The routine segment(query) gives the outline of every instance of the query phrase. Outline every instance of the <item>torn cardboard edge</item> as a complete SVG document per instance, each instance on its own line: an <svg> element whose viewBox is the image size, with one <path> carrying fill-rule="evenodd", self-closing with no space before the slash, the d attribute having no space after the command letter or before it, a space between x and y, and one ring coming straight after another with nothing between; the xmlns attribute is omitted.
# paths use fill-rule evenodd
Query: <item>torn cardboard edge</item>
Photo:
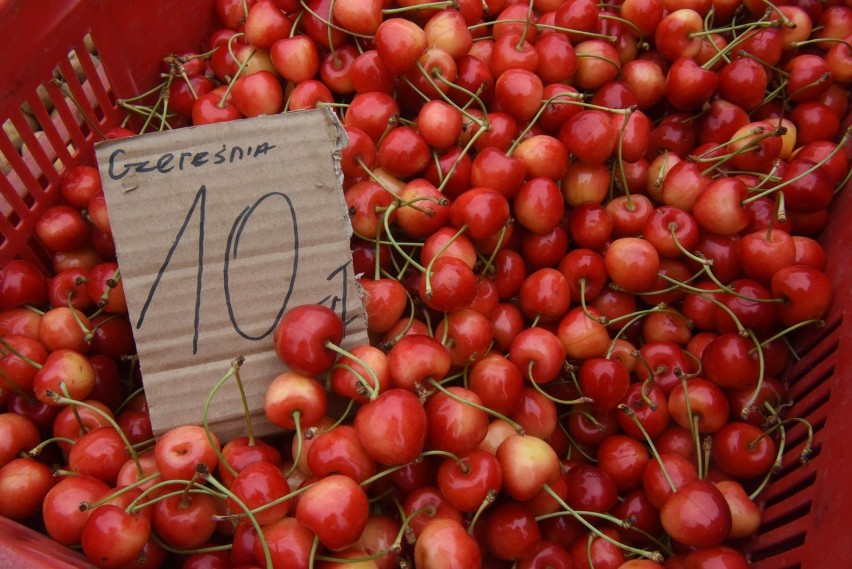
<svg viewBox="0 0 852 569"><path fill-rule="evenodd" d="M112 227L154 433L159 434L184 423L201 424L203 405L211 389L228 370L233 359L242 354L246 359L240 371L257 436L281 431L263 417L263 396L269 383L286 369L274 354L272 337L275 325L286 310L301 304L324 303L336 311L345 322L344 348L367 342L366 318L352 266L350 247L351 226L342 189L341 153L346 144L345 132L329 108L192 127L100 143L95 147ZM223 441L245 434L243 407L236 385L224 385L210 406L209 426Z"/></svg>

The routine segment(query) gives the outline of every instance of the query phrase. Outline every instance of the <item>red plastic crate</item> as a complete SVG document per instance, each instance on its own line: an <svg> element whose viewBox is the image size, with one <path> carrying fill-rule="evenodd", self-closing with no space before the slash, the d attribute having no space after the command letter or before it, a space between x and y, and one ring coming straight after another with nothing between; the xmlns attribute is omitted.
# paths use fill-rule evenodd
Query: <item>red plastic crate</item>
<svg viewBox="0 0 852 569"><path fill-rule="evenodd" d="M0 151L12 169L0 178L0 259L20 257L46 264L47 258L33 237L33 224L44 209L56 201L57 186L65 167L80 163L92 163L95 134L49 79L59 72L89 118L105 129L117 125L123 116L115 104L116 98L131 97L157 84L162 57L171 51L199 48L213 24L212 0L53 0L49 8L34 0L0 1L0 35L10 56L0 58L0 123L11 120L32 152L23 158L7 136L0 133ZM845 438L852 426L852 336L843 322L852 305L852 265L845 260L852 238L852 199L843 194L832 209L832 222L822 239L828 253L828 271L835 288L833 306L824 328L807 330L794 341L801 358L789 371L786 379L796 403L787 414L808 419L813 424L815 435L813 458L804 466L798 460L806 437L802 426L790 427L783 467L759 498L766 521L758 534L741 545L758 569L820 568L852 566L852 545L844 519L852 507L852 494L845 486L852 481L852 450ZM76 553L60 554L27 529L0 518L0 566L89 567ZM28 125L21 107L27 103L44 132L40 141ZM56 110L53 118L36 94L43 85ZM78 79L68 58L72 51L78 56L85 77ZM99 61L88 53L84 39L88 33L97 50Z"/></svg>

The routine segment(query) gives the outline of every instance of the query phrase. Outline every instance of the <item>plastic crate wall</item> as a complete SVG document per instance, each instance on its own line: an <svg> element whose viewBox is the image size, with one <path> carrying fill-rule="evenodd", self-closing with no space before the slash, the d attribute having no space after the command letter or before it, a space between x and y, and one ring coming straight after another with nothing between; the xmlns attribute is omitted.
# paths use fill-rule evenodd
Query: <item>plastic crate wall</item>
<svg viewBox="0 0 852 569"><path fill-rule="evenodd" d="M197 49L213 24L212 0L0 0L0 39L11 57L0 58L0 123L10 119L30 151L24 158L5 133L0 133L0 152L12 169L0 178L0 259L18 256L49 265L48 258L32 236L34 223L43 210L56 201L58 183L66 166L91 162L96 135L50 78L61 77L90 120L104 128L117 125L123 116L115 104L116 98L133 96L157 84L161 58L172 50ZM795 403L787 415L807 418L815 427L814 457L805 465L798 463L806 432L800 425L790 428L782 470L760 497L766 521L759 534L742 545L759 569L784 569L852 566L852 539L848 538L845 516L852 510L852 494L846 486L852 481L852 456L846 436L852 432L852 346L844 319L852 306L852 266L845 258L852 240L852 199L843 194L832 209L832 223L822 240L829 252L829 270L835 289L833 308L824 328L799 334L795 343L802 358L786 376ZM0 539L0 559L4 566L27 566L27 550L38 555L39 566L48 566L44 560L45 546L32 536L3 531L7 539ZM37 136L21 109L27 104L45 133ZM57 558L54 567L89 566L72 556L72 560ZM37 93L42 89L56 109L52 117ZM68 56L73 52L79 60L80 78ZM87 33L97 52L97 59L86 48Z"/></svg>
<svg viewBox="0 0 852 569"><path fill-rule="evenodd" d="M48 265L48 259L32 236L34 222L46 208L55 203L59 181L65 168L74 164L93 162L93 147L97 134L81 114L103 129L119 125L124 115L115 104L115 99L135 96L158 84L161 60L168 52L199 48L213 26L213 0L7 0L0 2L0 37L6 56L0 59L0 124L10 122L20 135L27 152L21 154L5 131L0 134L0 153L4 160L0 188L0 258L21 257ZM80 105L80 110L66 96L67 92ZM90 54L87 44L94 47L97 55Z"/></svg>

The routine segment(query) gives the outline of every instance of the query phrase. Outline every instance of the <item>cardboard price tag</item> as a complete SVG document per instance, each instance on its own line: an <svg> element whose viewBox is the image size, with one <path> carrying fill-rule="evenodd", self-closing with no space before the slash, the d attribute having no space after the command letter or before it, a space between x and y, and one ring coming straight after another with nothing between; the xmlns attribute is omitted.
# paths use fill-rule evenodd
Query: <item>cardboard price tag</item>
<svg viewBox="0 0 852 569"><path fill-rule="evenodd" d="M336 158L346 139L341 127L329 110L317 110L196 127L100 143L96 149L131 322L135 336L153 428L157 435L179 424L201 423L203 405L213 385L223 376L233 358L242 354L246 359L241 371L257 435L276 431L264 418L262 405L266 385L285 368L273 352L273 332L284 311L301 304L322 303L339 313L345 324L345 345L367 342L366 321L354 277L349 246L351 232ZM243 410L236 385L230 383L216 395L209 418L210 426L223 440L244 434Z"/></svg>

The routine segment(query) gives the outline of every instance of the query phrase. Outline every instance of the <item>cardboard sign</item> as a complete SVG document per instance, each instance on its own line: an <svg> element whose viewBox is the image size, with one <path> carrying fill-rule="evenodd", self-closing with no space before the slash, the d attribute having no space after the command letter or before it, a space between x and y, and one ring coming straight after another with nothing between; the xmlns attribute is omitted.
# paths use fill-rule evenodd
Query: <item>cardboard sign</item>
<svg viewBox="0 0 852 569"><path fill-rule="evenodd" d="M330 111L316 110L188 128L101 143L96 149L100 170L154 431L157 435L177 425L201 422L203 405L212 387L228 371L231 360L240 354L246 358L240 373L248 395L256 435L269 434L277 429L265 420L262 406L265 389L274 377L286 369L273 352L273 332L284 311L301 304L320 303L335 309L347 325L344 346L368 341L365 317L355 281L349 244L351 229L342 192L338 158L346 135ZM233 380L217 393L208 419L212 429L224 440L245 434L243 408Z"/></svg>

